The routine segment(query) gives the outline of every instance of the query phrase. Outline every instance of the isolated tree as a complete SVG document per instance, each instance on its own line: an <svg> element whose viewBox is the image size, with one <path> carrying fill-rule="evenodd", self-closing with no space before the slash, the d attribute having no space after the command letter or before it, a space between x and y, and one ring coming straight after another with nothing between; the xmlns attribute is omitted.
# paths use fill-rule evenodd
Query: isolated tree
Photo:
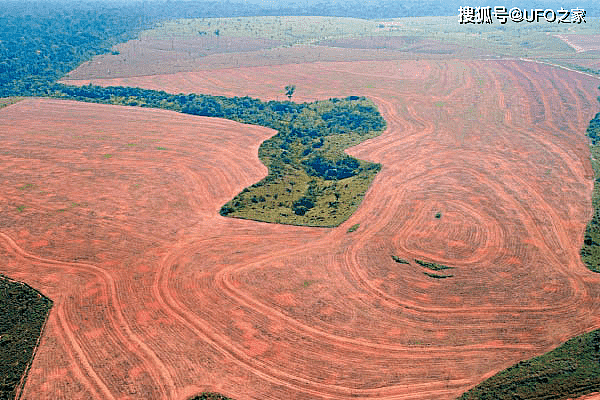
<svg viewBox="0 0 600 400"><path fill-rule="evenodd" d="M290 101L294 93L296 88L295 85L287 85L285 88L285 93L289 100L290 98Z"/></svg>

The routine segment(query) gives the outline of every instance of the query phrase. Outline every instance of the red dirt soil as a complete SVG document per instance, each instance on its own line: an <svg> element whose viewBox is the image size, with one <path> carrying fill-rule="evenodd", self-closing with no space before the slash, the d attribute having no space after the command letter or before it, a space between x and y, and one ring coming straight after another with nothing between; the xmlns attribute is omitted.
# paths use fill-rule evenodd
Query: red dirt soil
<svg viewBox="0 0 600 400"><path fill-rule="evenodd" d="M257 157L257 147L274 131L213 119L182 115L166 111L29 99L0 111L0 139L3 191L0 195L0 272L33 285L56 301L24 391L24 399L182 399L207 389L238 399L450 399L513 363L544 353L573 336L600 327L600 276L585 269L578 256L586 223L590 217L593 177L584 130L597 109L597 81L587 76L534 63L511 61L451 61L324 63L250 68L101 81L105 84L135 85L172 91L278 98L287 83L297 84L296 101L354 94L372 97L388 122L386 133L351 149L351 155L383 165L360 208L347 222L334 229L293 227L219 217L218 208L244 187L267 174ZM450 278L438 280L425 276L423 267L395 263L390 255L440 263L455 267ZM361 226L353 234L345 231L358 222Z"/></svg>

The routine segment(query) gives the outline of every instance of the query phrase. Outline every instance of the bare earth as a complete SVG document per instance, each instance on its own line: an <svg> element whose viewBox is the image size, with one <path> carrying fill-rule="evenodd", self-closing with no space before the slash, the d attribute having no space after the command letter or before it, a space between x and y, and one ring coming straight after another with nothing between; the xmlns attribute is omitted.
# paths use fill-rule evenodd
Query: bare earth
<svg viewBox="0 0 600 400"><path fill-rule="evenodd" d="M302 64L317 62L414 59L419 58L437 59L471 57L479 55L480 51L434 40L397 37L375 37L360 39L342 39L321 41L311 45L279 46L277 41L266 39L238 38L226 37L221 38L205 37L190 39L161 40L150 38L129 41L119 45L115 48L120 54L107 54L94 57L91 61L84 63L67 75L68 80L92 79L95 84L97 79L134 77L142 75L157 75L181 72L277 65Z"/></svg>
<svg viewBox="0 0 600 400"><path fill-rule="evenodd" d="M589 35L564 34L555 36L559 38L565 42L570 46L576 50L576 52L596 51L600 51L600 35Z"/></svg>
<svg viewBox="0 0 600 400"><path fill-rule="evenodd" d="M281 98L284 85L297 84L297 101L354 94L370 96L389 122L385 134L351 149L350 154L384 165L358 210L346 223L335 229L292 227L219 217L218 208L243 188L268 173L256 157L259 144L275 132L264 128L156 110L30 99L0 110L0 264L2 273L29 283L56 301L23 394L23 399L182 399L204 390L218 391L236 399L451 399L495 373L523 359L544 353L567 339L600 326L600 275L589 272L578 258L585 225L590 217L593 180L585 129L597 109L597 79L529 61L426 61L339 62L256 67L99 81L93 83L133 85L172 91ZM394 263L390 255L455 266L452 278L437 280L424 275L421 266ZM359 230L346 234L348 227L359 223Z"/></svg>

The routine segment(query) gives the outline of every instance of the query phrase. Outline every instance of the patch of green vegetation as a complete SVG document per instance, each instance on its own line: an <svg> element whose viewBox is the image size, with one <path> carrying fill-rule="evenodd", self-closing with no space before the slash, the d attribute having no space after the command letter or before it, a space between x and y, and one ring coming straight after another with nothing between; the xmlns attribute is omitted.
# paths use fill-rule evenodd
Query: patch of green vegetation
<svg viewBox="0 0 600 400"><path fill-rule="evenodd" d="M595 179L592 199L592 203L594 211L591 219L587 225L582 248L580 252L583 263L592 271L596 272L600 272L600 112L591 120L587 130L587 135L590 139L591 164L594 171Z"/></svg>
<svg viewBox="0 0 600 400"><path fill-rule="evenodd" d="M112 156L112 154L105 154L104 153L103 158L108 159L110 159Z"/></svg>
<svg viewBox="0 0 600 400"><path fill-rule="evenodd" d="M0 109L16 103L24 99L24 97L2 97L4 98L0 98Z"/></svg>
<svg viewBox="0 0 600 400"><path fill-rule="evenodd" d="M245 189L220 209L220 215L261 221L297 225L332 227L344 222L359 206L367 189L380 169L380 165L355 159L344 153L345 149L379 135L386 126L385 121L371 101L363 97L353 96L342 99L333 98L328 100L300 104L289 101L273 101L265 102L248 97L229 98L221 96L172 94L139 88L84 86L80 87L54 85L48 94L53 97L108 104L142 104L146 107L162 108L195 115L224 118L244 123L264 126L277 130L277 134L261 144L258 157L269 169L269 175L261 181Z"/></svg>
<svg viewBox="0 0 600 400"><path fill-rule="evenodd" d="M352 225L349 229L348 227L347 233L351 233L355 231L359 228L360 224L359 223Z"/></svg>
<svg viewBox="0 0 600 400"><path fill-rule="evenodd" d="M391 255L392 259L396 262L402 264L409 264L411 263L407 260L401 258L394 255Z"/></svg>
<svg viewBox="0 0 600 400"><path fill-rule="evenodd" d="M441 101L437 101L433 104L437 107L441 107L440 108L444 106L445 104L445 102Z"/></svg>
<svg viewBox="0 0 600 400"><path fill-rule="evenodd" d="M159 150L168 150L166 148L161 146L157 146L156 149Z"/></svg>
<svg viewBox="0 0 600 400"><path fill-rule="evenodd" d="M25 205L20 205L16 207L18 211L19 212L23 212L25 208Z"/></svg>
<svg viewBox="0 0 600 400"><path fill-rule="evenodd" d="M309 16L261 16L254 17L183 19L168 21L151 30L144 31L141 36L145 38L170 39L175 38L196 38L202 36L261 38L277 41L282 45L290 46L300 44L310 44L320 39L363 34L374 31L375 23L363 19L351 18Z"/></svg>
<svg viewBox="0 0 600 400"><path fill-rule="evenodd" d="M201 394L189 399L190 400L233 400L220 394L216 393L206 392L201 393Z"/></svg>
<svg viewBox="0 0 600 400"><path fill-rule="evenodd" d="M19 187L17 188L20 190L25 190L32 189L36 187L36 185L29 183L26 184Z"/></svg>
<svg viewBox="0 0 600 400"><path fill-rule="evenodd" d="M453 275L443 275L433 274L435 273L424 272L424 274L432 278L439 279L441 279L453 277Z"/></svg>
<svg viewBox="0 0 600 400"><path fill-rule="evenodd" d="M0 333L0 399L14 399L18 391L24 382L30 365L33 359L36 347L50 309L52 305L52 301L42 295L34 289L24 284L13 281L0 275Z"/></svg>
<svg viewBox="0 0 600 400"><path fill-rule="evenodd" d="M600 391L600 329L577 337L566 342L557 348L543 355L519 363L493 376L462 395L459 400L484 399L502 400L507 399L561 399L574 398L594 392Z"/></svg>
<svg viewBox="0 0 600 400"><path fill-rule="evenodd" d="M434 263L424 261L415 259L414 261L418 264L424 267L435 271L439 271L449 269L453 269L453 267L450 267L445 265Z"/></svg>

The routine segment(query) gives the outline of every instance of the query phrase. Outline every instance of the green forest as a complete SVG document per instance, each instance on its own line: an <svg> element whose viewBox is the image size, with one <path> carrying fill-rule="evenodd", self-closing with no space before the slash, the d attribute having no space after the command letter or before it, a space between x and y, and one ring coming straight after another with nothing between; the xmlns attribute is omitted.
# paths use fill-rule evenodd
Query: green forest
<svg viewBox="0 0 600 400"><path fill-rule="evenodd" d="M13 400L22 378L26 373L33 358L34 352L50 309L52 305L52 301L27 285L13 281L0 275L0 328L0 399Z"/></svg>

